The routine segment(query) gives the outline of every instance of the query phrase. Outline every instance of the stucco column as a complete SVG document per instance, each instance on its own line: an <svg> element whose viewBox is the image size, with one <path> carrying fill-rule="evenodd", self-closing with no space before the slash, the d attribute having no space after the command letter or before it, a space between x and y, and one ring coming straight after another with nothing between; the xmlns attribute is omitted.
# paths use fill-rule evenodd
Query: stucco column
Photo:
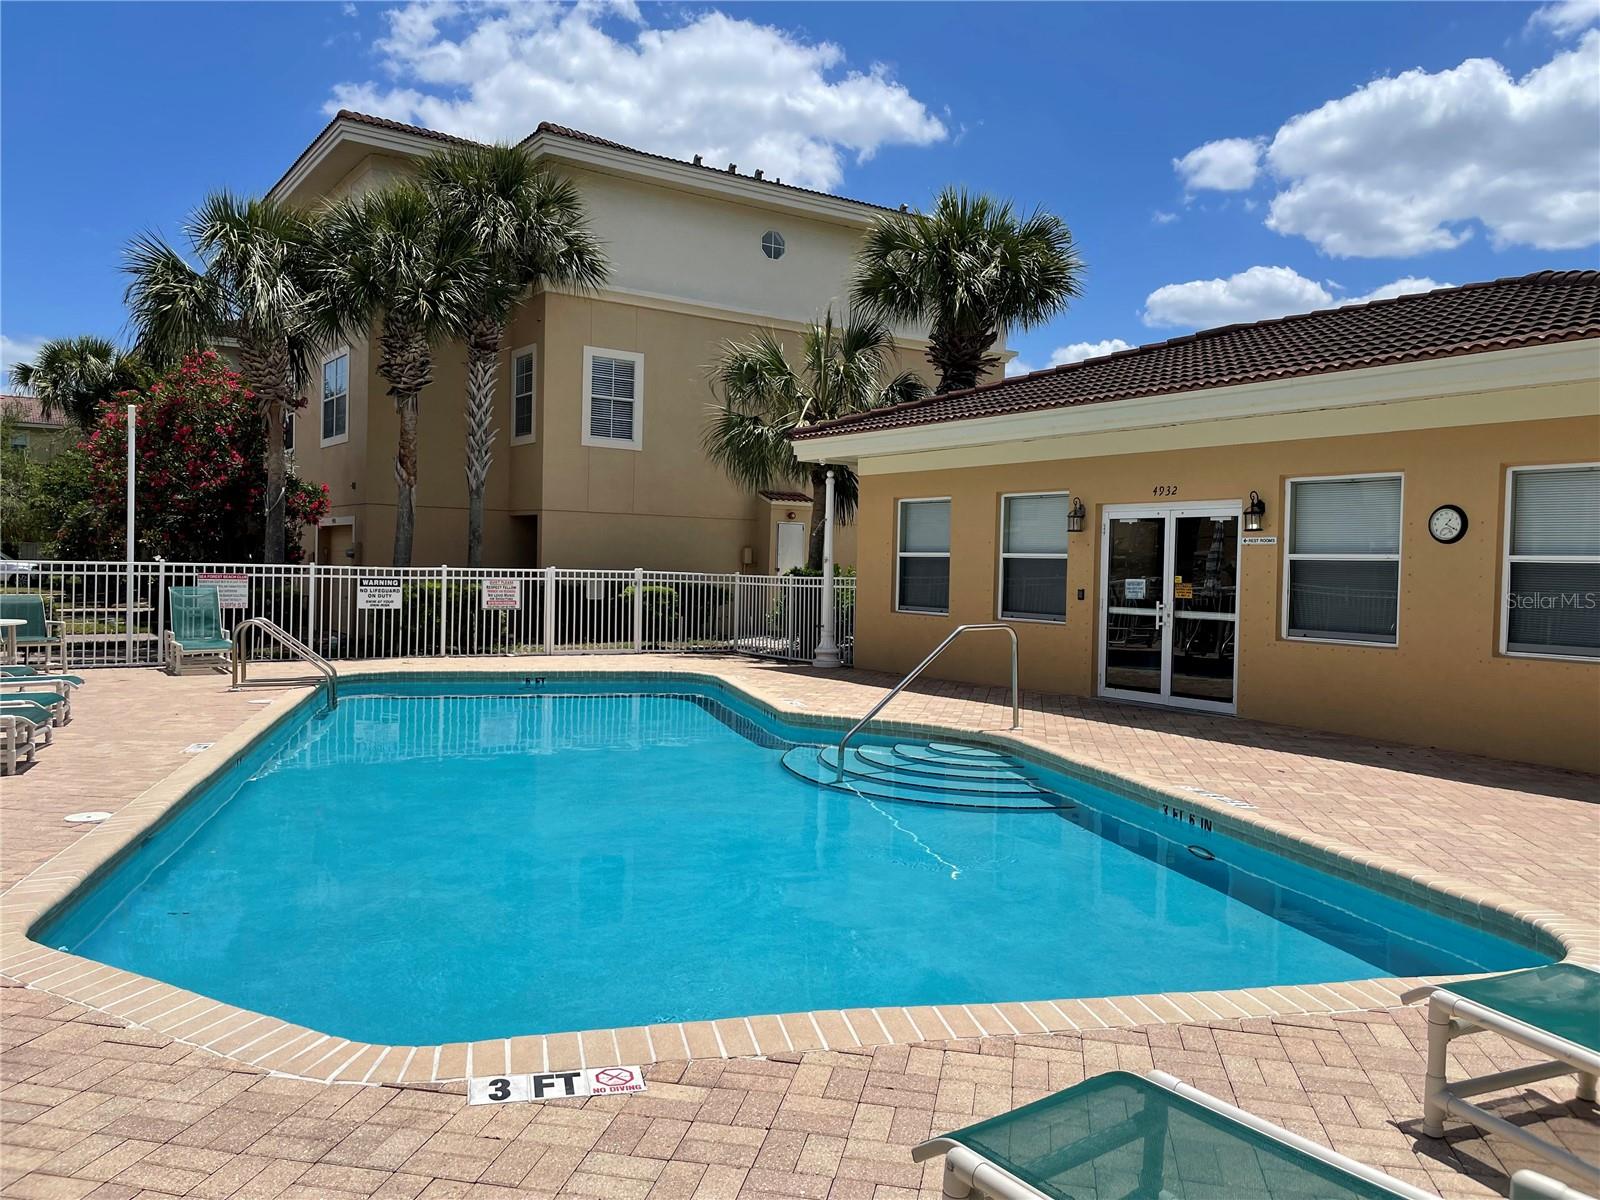
<svg viewBox="0 0 1600 1200"><path fill-rule="evenodd" d="M812 666L821 669L838 668L841 664L836 635L836 615L834 599L834 539L835 517L835 472L830 468L826 474L825 491L821 601L821 626L819 640Z"/></svg>

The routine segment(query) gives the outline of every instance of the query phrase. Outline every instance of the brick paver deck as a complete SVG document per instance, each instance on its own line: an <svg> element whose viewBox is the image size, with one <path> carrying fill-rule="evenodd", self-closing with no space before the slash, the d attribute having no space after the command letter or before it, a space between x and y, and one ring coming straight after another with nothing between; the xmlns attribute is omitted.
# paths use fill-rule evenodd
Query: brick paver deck
<svg viewBox="0 0 1600 1200"><path fill-rule="evenodd" d="M270 1197L576 1195L630 1198L779 1196L891 1200L938 1192L938 1166L912 1166L908 1147L927 1135L1025 1102L1103 1069L1163 1069L1301 1133L1448 1197L1503 1194L1508 1172L1533 1162L1509 1143L1455 1125L1443 1144L1417 1137L1425 1032L1420 1011L1401 1009L1169 1024L653 1064L646 1095L469 1110L459 1085L333 1086L274 1076L0 977L0 1195L11 1197ZM1199 787L1251 802L1264 819L1540 910L1562 913L1569 929L1600 931L1600 781L1584 776L1205 717L1049 696L1028 696L1023 740L1120 774L1169 787ZM7 887L82 836L60 818L83 808L116 811L187 762L186 744L217 740L256 717L267 692L228 693L220 676L165 677L149 671L97 671L79 697L76 719L22 776L0 782L0 881ZM857 672L820 677L804 670L734 661L622 658L540 661L548 669L713 670L780 708L851 717L866 709L890 680ZM1600 1119L1564 1080L1503 1094L1490 1107L1588 1154L1600 1153ZM885 716L962 728L1004 729L1009 698L956 684L905 693ZM1454 1044L1455 1071L1480 1073L1521 1062L1518 1050L1488 1034Z"/></svg>

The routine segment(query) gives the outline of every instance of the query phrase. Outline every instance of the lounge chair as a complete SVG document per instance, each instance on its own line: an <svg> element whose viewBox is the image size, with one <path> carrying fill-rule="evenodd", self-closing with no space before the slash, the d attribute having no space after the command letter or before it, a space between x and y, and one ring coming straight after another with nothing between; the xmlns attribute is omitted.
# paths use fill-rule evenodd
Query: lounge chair
<svg viewBox="0 0 1600 1200"><path fill-rule="evenodd" d="M71 721L72 707L69 692L71 685L64 683L52 683L27 679L0 679L0 702L27 702L49 710L53 724L63 725Z"/></svg>
<svg viewBox="0 0 1600 1200"><path fill-rule="evenodd" d="M39 705L23 701L0 700L0 764L6 774L14 773L20 755L29 762L34 761L36 748L41 744L48 746L54 740L50 711Z"/></svg>
<svg viewBox="0 0 1600 1200"><path fill-rule="evenodd" d="M963 1199L975 1190L998 1200L1405 1200L1438 1200L1430 1194L1292 1133L1157 1071L1143 1077L1113 1070L1009 1113L921 1143L911 1153L917 1163L944 1154L944 1196Z"/></svg>
<svg viewBox="0 0 1600 1200"><path fill-rule="evenodd" d="M190 659L220 659L225 665L231 659L231 634L222 624L219 592L215 586L169 588L169 608L171 627L165 634L167 670L172 675L181 674Z"/></svg>
<svg viewBox="0 0 1600 1200"><path fill-rule="evenodd" d="M46 680L53 681L65 681L79 688L85 683L81 676L69 674L46 674L31 666L15 664L12 665L0 665L0 680L9 678L24 679L34 682Z"/></svg>
<svg viewBox="0 0 1600 1200"><path fill-rule="evenodd" d="M32 763L35 759L36 748L41 738L47 745L51 737L49 714L36 706L0 704L0 774L14 774L20 759Z"/></svg>
<svg viewBox="0 0 1600 1200"><path fill-rule="evenodd" d="M18 655L24 660L34 651L42 653L44 664L48 668L53 655L62 670L67 668L67 640L63 623L47 619L44 596L36 593L0 593L0 618L22 619L24 624L16 628L15 639Z"/></svg>
<svg viewBox="0 0 1600 1200"><path fill-rule="evenodd" d="M1577 1175L1589 1187L1600 1191L1600 1164L1586 1160L1469 1101L1467 1097L1512 1088L1563 1075L1577 1075L1577 1097L1594 1104L1600 1067L1600 973L1571 962L1414 990L1401 997L1407 1003L1427 998L1429 1041L1424 1097L1423 1134L1435 1138L1443 1137L1445 1116L1454 1116L1488 1132L1500 1135ZM1449 1083L1447 1079L1448 1046L1453 1039L1490 1030L1549 1057L1549 1061ZM1599 1129L1592 1145L1600 1146Z"/></svg>

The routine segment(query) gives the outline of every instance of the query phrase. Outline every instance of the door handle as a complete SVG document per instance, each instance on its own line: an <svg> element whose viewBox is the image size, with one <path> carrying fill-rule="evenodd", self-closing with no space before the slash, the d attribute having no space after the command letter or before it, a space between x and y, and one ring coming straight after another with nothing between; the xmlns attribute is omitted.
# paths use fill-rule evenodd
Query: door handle
<svg viewBox="0 0 1600 1200"><path fill-rule="evenodd" d="M1157 601L1155 608L1156 622L1156 628L1158 631L1164 628L1168 622L1169 618L1165 601Z"/></svg>

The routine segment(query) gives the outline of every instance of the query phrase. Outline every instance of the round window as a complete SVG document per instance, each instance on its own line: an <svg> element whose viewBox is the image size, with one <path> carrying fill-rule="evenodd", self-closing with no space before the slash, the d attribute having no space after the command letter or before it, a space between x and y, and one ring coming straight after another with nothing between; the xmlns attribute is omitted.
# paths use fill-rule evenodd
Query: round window
<svg viewBox="0 0 1600 1200"><path fill-rule="evenodd" d="M774 230L769 230L762 236L762 248L765 255L770 259L776 260L784 255L786 247L785 240L781 234Z"/></svg>

